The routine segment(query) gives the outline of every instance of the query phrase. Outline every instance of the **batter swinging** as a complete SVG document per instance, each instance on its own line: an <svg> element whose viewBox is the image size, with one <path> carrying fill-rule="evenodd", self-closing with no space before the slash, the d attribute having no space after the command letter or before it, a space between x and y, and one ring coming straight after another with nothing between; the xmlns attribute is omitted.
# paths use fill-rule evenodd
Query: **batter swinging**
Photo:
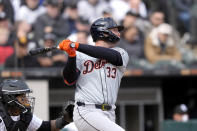
<svg viewBox="0 0 197 131"><path fill-rule="evenodd" d="M123 29L123 26L118 26L112 18L108 17L109 18L101 18L95 21L91 26L90 32L94 42L95 42L95 46L88 45L70 41L71 40L63 40L59 45L60 49L65 51L68 53L69 57L68 61L63 71L64 80L67 85L71 85L76 84L75 98L74 119L75 124L79 131L123 131L125 130L115 123L115 105L120 84L123 75L125 70L128 63L129 58L127 52L119 47L115 47L115 43L119 41L120 37L120 33Z"/></svg>

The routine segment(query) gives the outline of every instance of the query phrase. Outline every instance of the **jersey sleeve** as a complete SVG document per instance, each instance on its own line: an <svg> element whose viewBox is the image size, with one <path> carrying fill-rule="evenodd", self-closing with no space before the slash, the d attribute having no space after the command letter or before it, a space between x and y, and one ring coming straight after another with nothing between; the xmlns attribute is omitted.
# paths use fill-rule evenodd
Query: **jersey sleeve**
<svg viewBox="0 0 197 131"><path fill-rule="evenodd" d="M121 54L123 65L121 66L123 70L124 71L125 71L129 61L129 57L127 52L123 49L118 47L114 47L116 48L111 48L117 51Z"/></svg>
<svg viewBox="0 0 197 131"><path fill-rule="evenodd" d="M29 131L33 131L38 130L41 125L43 121L44 120L42 120L36 116L34 114L33 117L29 125L27 130Z"/></svg>

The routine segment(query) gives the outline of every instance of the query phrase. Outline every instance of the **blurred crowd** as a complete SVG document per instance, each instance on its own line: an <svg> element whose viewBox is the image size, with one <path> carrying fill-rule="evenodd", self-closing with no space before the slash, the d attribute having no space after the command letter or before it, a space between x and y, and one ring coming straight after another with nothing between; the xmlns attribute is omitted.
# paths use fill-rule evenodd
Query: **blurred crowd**
<svg viewBox="0 0 197 131"><path fill-rule="evenodd" d="M33 57L28 55L29 50L41 47L49 47L57 45L58 42L66 38L85 44L94 44L90 35L89 29L92 22L98 18L103 17L113 17L117 23L121 24L126 28L121 34L121 39L117 45L127 51L130 57L128 69L151 69L160 68L158 69L171 68L181 69L188 68L197 68L197 50L196 46L197 42L197 17L196 13L197 8L197 4L196 0L0 0L0 68L11 68L16 67L20 68L35 67L62 67L67 60L67 55L61 51L55 51Z"/></svg>

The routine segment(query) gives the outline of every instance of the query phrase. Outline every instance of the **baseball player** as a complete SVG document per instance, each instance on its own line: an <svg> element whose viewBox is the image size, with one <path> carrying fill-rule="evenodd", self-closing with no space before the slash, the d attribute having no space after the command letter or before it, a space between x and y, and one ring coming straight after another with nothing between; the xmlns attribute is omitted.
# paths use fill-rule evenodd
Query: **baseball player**
<svg viewBox="0 0 197 131"><path fill-rule="evenodd" d="M73 117L75 125L76 125L79 131L123 131L125 130L115 123L115 105L120 84L123 75L125 70L128 63L129 58L127 52L119 47L115 47L115 44L119 41L120 37L120 33L123 29L123 26L119 26L112 18L108 17L109 18L101 18L96 20L91 26L90 32L94 42L95 42L95 46L73 42L69 40L64 40L61 42L59 44L60 49L66 51L69 57L66 65L63 70L63 75L65 83L70 86L76 84L75 99L74 117Z"/></svg>
<svg viewBox="0 0 197 131"><path fill-rule="evenodd" d="M0 88L0 131L49 131L54 130L52 131L57 131L62 128L70 122L72 121L72 112L67 112L69 111L65 109L63 114L62 117L55 119L57 120L44 121L32 114L33 105L34 105L35 98L33 97L28 96L28 94L32 92L31 91L24 81L17 80L5 80L1 83ZM74 106L73 104L73 107L68 107L73 109Z"/></svg>

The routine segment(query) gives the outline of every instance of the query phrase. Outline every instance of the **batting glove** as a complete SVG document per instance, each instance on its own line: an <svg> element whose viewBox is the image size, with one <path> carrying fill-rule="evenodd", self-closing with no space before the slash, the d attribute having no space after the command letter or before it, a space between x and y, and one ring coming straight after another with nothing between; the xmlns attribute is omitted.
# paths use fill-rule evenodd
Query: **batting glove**
<svg viewBox="0 0 197 131"><path fill-rule="evenodd" d="M60 49L66 51L68 53L69 57L75 57L76 55L76 50L78 49L79 43L70 41L71 40L65 39L67 40L64 40L61 42L59 44Z"/></svg>

